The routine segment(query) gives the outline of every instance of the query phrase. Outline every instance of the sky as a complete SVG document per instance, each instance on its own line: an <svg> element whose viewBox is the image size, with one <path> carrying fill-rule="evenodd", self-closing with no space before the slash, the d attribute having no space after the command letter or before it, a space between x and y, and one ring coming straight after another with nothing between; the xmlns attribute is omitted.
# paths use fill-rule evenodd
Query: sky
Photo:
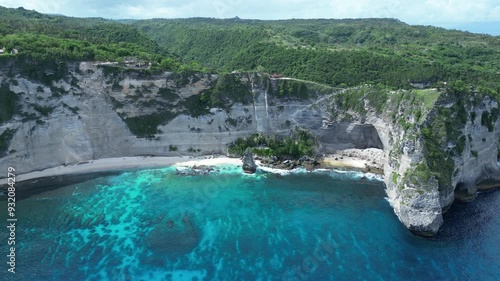
<svg viewBox="0 0 500 281"><path fill-rule="evenodd" d="M101 17L115 19L179 18L198 17L232 18L236 16L246 19L278 19L301 18L396 18L409 24L432 25L500 35L500 0L314 0L215 0L209 1L195 0L56 0L0 0L0 6L15 8L21 6L27 9L33 9L43 13L61 14L69 16L84 17Z"/></svg>

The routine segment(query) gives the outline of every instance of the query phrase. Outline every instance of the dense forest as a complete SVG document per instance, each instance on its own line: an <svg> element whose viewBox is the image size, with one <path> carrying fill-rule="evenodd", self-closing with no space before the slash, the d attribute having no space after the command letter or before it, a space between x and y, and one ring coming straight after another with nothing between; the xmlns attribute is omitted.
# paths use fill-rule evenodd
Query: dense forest
<svg viewBox="0 0 500 281"><path fill-rule="evenodd" d="M127 58L132 57L141 61L152 62L154 66L165 69L176 70L190 69L197 71L205 70L198 64L191 62L185 63L177 57L169 53L166 49L161 47L150 37L131 25L99 18L76 18L52 15L47 15L21 8L11 9L0 7L0 48L4 48L6 52L2 57L6 59L13 59L10 53L14 48L19 52L15 58L20 58L24 63L27 59L31 61L64 63L70 61L123 61Z"/></svg>
<svg viewBox="0 0 500 281"><path fill-rule="evenodd" d="M411 82L435 85L460 79L470 85L486 87L496 93L500 93L500 37L470 33L428 26L414 26L392 19L322 19L261 21L257 20L192 18L188 19L164 19L115 21L99 18L76 18L43 14L21 8L11 9L0 7L0 47L7 51L0 58L13 58L8 53L13 49L19 50L15 58L28 58L43 61L59 62L88 60L107 61L124 61L128 56L152 63L152 69L203 71L226 73L236 70L279 73L285 76L314 81L333 86L353 86L367 83L388 85L393 88L409 88Z"/></svg>
<svg viewBox="0 0 500 281"><path fill-rule="evenodd" d="M425 82L433 84L456 80L462 80L474 85L481 85L499 91L500 71L500 37L476 34L428 26L411 26L394 19L352 19L338 20L328 19L261 21L257 20L192 18L194 19L160 19L139 21L132 23L158 42L158 44L185 59L196 60L209 67L224 71L242 70L246 71L253 70L280 73L284 75L318 82L335 86L352 86L364 83L379 83L398 88L408 88L410 82Z"/></svg>

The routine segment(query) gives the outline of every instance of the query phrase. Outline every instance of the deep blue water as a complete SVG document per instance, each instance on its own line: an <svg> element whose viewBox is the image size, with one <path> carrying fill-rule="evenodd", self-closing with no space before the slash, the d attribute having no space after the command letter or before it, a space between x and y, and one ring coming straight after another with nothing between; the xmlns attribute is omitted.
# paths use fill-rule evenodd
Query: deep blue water
<svg viewBox="0 0 500 281"><path fill-rule="evenodd" d="M225 166L219 173L203 176L177 176L174 168L136 171L104 177L38 194L17 203L17 253L16 276L4 271L0 280L258 280L500 280L500 191L482 193L473 203L455 204L445 217L445 225L437 239L425 239L412 235L398 221L385 197L383 183L375 180L361 180L358 174L327 172L294 174L283 177L271 174L243 175L239 168ZM0 240L5 242L2 248L3 266L6 271L7 234L2 230ZM1 220L6 222L5 204L2 200Z"/></svg>

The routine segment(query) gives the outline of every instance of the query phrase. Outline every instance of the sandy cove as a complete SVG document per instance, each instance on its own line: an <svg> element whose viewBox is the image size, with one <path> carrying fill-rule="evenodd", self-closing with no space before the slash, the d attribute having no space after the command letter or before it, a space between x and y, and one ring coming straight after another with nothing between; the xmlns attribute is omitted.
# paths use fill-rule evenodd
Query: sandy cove
<svg viewBox="0 0 500 281"><path fill-rule="evenodd" d="M157 168L161 168L171 166L189 167L196 166L212 166L228 164L237 165L242 165L241 159L237 158L231 158L223 156L207 156L196 157L179 157L131 157L109 158L87 161L72 165L60 166L39 171L32 172L24 174L16 175L16 182L48 177L61 176L102 172L120 171L140 169ZM0 185L7 185L7 178L0 179Z"/></svg>
<svg viewBox="0 0 500 281"><path fill-rule="evenodd" d="M323 157L322 162L321 160L322 165L328 168L337 168L356 169L361 170L365 172L373 172L383 174L384 160L385 156L383 150L379 149L369 148L367 149L348 149L339 151L335 154L330 155Z"/></svg>
<svg viewBox="0 0 500 281"><path fill-rule="evenodd" d="M239 158L231 158L224 156L195 156L161 157L139 156L137 157L130 157L108 158L86 161L72 165L60 166L24 174L16 174L16 182L52 177L63 176L87 174L103 172L107 172L132 170L154 168L161 168L171 166L187 167L200 166L214 166L228 164L241 166L243 161ZM383 154L382 150L374 149L348 149L333 155L329 155L320 160L321 165L317 168L336 168L361 170L365 172L371 171L376 173L381 171L383 160ZM0 186L7 184L7 178L0 179ZM256 161L259 165L261 161Z"/></svg>

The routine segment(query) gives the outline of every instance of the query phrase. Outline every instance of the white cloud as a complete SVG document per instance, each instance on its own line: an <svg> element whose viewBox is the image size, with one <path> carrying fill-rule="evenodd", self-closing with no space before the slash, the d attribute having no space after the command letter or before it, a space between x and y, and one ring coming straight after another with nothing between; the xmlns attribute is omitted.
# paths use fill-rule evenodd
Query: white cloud
<svg viewBox="0 0 500 281"><path fill-rule="evenodd" d="M445 1L435 0L427 0L424 5L434 20L441 21L451 21L451 20L460 22L481 21L488 19L489 10L493 8L493 2L488 0L476 0L472 1L468 0L449 0Z"/></svg>
<svg viewBox="0 0 500 281"><path fill-rule="evenodd" d="M0 0L0 6L11 7L24 7L25 9L34 10L44 13L60 13L63 9L63 5L64 7L66 0L49 1L31 0L24 1L12 0Z"/></svg>

